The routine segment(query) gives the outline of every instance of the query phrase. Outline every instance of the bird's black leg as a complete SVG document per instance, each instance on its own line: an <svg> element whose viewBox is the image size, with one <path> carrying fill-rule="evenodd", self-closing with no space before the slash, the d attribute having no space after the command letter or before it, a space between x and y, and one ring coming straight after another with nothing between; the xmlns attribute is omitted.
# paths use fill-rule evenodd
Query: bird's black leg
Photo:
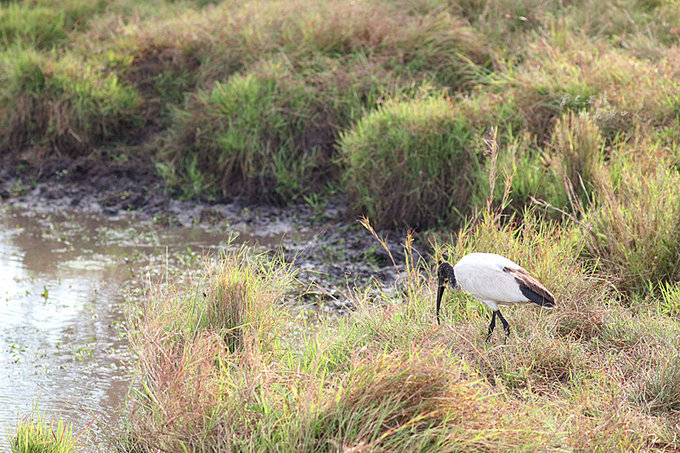
<svg viewBox="0 0 680 453"><path fill-rule="evenodd" d="M496 313L498 312L494 310L492 313L491 323L490 323L488 331L487 340L490 338L495 327L496 317Z"/></svg>
<svg viewBox="0 0 680 453"><path fill-rule="evenodd" d="M509 324L505 318L503 316L500 311L499 309L497 312L500 319L502 323L505 330L507 336L511 335L510 334L510 328Z"/></svg>

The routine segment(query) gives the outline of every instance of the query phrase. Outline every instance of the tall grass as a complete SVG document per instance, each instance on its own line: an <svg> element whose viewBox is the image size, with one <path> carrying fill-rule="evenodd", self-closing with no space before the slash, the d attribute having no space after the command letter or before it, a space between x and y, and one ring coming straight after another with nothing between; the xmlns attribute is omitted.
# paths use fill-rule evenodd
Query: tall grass
<svg viewBox="0 0 680 453"><path fill-rule="evenodd" d="M365 193L358 197L353 178L341 178L348 171L341 137L352 136L358 124L396 99L406 101L419 86L432 86L432 93L447 92L459 104L477 105L459 112L475 123L473 136L460 136L472 147L482 148L481 135L497 125L500 148L513 148L504 165L517 167L513 206L520 211L534 196L562 209L568 204L562 185L561 149L584 150L583 134L600 134L591 138L605 149L623 139L631 139L637 127L648 138L676 127L678 106L677 59L672 57L678 34L672 31L680 10L669 2L581 2L577 5L529 0L517 2L365 0L320 1L170 2L166 1L87 3L78 0L56 3L42 1L12 2L0 8L2 57L0 100L2 151L9 156L88 155L109 146L155 161L159 172L177 195L186 198L229 198L243 196L257 201L286 202L313 192L341 188L382 227L406 223L422 226L433 212L451 227L460 224L460 216L450 211L471 212L480 198L472 193L466 207L460 202L465 186L476 186L474 174L458 184L462 193L436 197L432 213L403 213L405 219L383 220L379 206ZM581 168L567 168L568 178L577 193L582 189L572 179ZM377 148L388 148L399 132L391 131ZM400 179L403 167L391 165L382 170ZM565 118L571 114L574 131L565 135ZM452 206L442 206L444 198L454 199ZM588 125L589 131L579 129L575 121ZM479 109L490 111L478 121ZM433 190L418 188L420 196Z"/></svg>
<svg viewBox="0 0 680 453"><path fill-rule="evenodd" d="M280 279L287 271L278 264L256 260L236 251L209 268L203 282L187 295L168 293L156 293L134 318L134 343L140 355L140 389L132 403L129 428L136 448L142 451L155 448L224 451L239 449L275 449L305 451L333 448L422 449L485 446L507 443L505 430L486 432L486 422L491 416L483 407L496 411L501 406L481 397L480 393L496 399L486 386L464 378L459 367L448 368L443 364L452 360L445 350L401 351L383 354L369 342L370 353L356 355L351 342L337 335L343 332L360 341L363 334L350 324L328 328L337 332L328 336L302 330L286 322L281 299L287 286ZM523 433L520 437L533 438L533 433Z"/></svg>
<svg viewBox="0 0 680 453"><path fill-rule="evenodd" d="M57 4L48 1L26 2L8 2L0 8L0 46L5 47L17 46L22 47L31 47L39 49L47 49L55 47L66 42L70 32L83 29L86 22L94 15L103 10L103 2L98 1L92 2L81 0L68 0Z"/></svg>
<svg viewBox="0 0 680 453"><path fill-rule="evenodd" d="M180 122L178 126L182 135L168 144L167 152L172 160L178 160L179 167L198 161L196 168L221 190L221 196L247 196L252 199L287 198L321 184L319 177L330 170L328 151L332 143L332 132L323 124L321 107L316 100L316 90L302 81L282 62L267 62L245 75L234 75L223 83L218 81L210 91L199 95L188 112L178 112Z"/></svg>
<svg viewBox="0 0 680 453"><path fill-rule="evenodd" d="M408 263L397 291L377 285L352 291L355 312L341 321L321 318L312 325L293 317L284 307L299 296L289 266L241 251L213 260L194 286L155 288L131 320L133 344L139 353L139 386L130 404L127 451L510 450L634 450L677 449L672 420L677 409L677 354L678 206L678 29L679 7L673 2L620 0L607 2L436 0L173 2L163 0L98 2L34 0L0 5L0 153L15 158L104 155L109 146L150 159L177 195L187 198L246 198L279 203L340 187L351 198L351 214L367 214L378 228L431 227L433 259L446 252L455 259L474 250L502 253L529 269L557 295L558 305L552 314L529 307L507 309L513 335L484 342L488 310L464 293L446 292L443 327L433 325L434 274L431 259L415 254L410 237L405 244ZM507 174L511 199L499 183L487 199L488 171ZM533 199L541 199L556 210L527 209ZM494 129L493 158L484 155L489 131Z"/></svg>
<svg viewBox="0 0 680 453"><path fill-rule="evenodd" d="M581 203L588 203L588 196L592 193L594 176L599 173L599 167L604 159L603 147L604 143L597 124L584 113L578 114L569 112L557 121L552 136L552 144L558 165L560 176L564 183L578 195Z"/></svg>
<svg viewBox="0 0 680 453"><path fill-rule="evenodd" d="M407 100L392 100L375 111L369 113L341 138L340 147L345 170L344 183L349 188L355 211L365 210L379 227L409 225L414 227L431 225L442 221L460 223L463 216L471 211L468 201L476 181L472 180L478 159L474 150L474 139L479 136L469 118L477 113L472 106L451 102L445 95L431 95L421 99Z"/></svg>
<svg viewBox="0 0 680 453"><path fill-rule="evenodd" d="M265 371L262 360L280 340L276 328L286 321L282 307L278 305L291 278L288 268L279 261L269 262L260 257L249 257L244 249L227 254L207 269L205 279L188 294L176 293L172 287L151 295L149 301L131 318L136 333L130 339L139 356L140 370L143 381L131 408L133 415L131 427L139 444L154 448L181 449L181 444L193 448L205 447L214 443L210 438L214 426L223 426L228 434L239 425L222 425L229 422L222 420L228 413L235 424L238 417L248 416L250 409L238 398L254 396L260 377L248 373L244 375L238 370ZM223 400L224 395L235 396Z"/></svg>
<svg viewBox="0 0 680 453"><path fill-rule="evenodd" d="M56 60L35 52L27 52L15 49L0 53L1 69L0 78L5 85L1 107L5 114L1 127L8 132L2 146L4 153L18 153L33 148L52 150L65 154L80 154L92 152L92 147L119 135L137 123L138 94L134 89L120 82L115 74L102 75L98 68L81 60L66 57Z"/></svg>
<svg viewBox="0 0 680 453"><path fill-rule="evenodd" d="M287 301L300 296L287 266L264 257L254 258L243 251L228 253L207 266L203 277L184 288L170 286L152 293L133 318L133 341L140 357L139 388L130 403L126 451L181 450L199 451L267 450L310 451L348 449L379 451L441 451L519 449L533 451L583 449L644 449L671 448L678 443L663 432L668 422L651 414L673 411L672 372L658 376L650 371L660 361L657 353L673 350L667 339L678 323L660 317L653 311L635 314L617 299L612 287L579 259L581 249L576 230L565 229L558 223L546 225L529 212L521 226L489 212L449 241L434 248L436 255L446 250L455 257L473 250L495 251L511 257L535 273L557 296L557 308L548 314L535 307L523 307L505 312L514 329L510 338L485 342L486 308L462 293L447 292L444 324L439 328L434 321L435 280L431 264L413 252L411 238L403 242L409 265L402 269L403 291L393 292L379 286L350 294L356 310L342 319L319 317L311 325L285 309Z"/></svg>
<svg viewBox="0 0 680 453"><path fill-rule="evenodd" d="M631 152L641 152L637 157L621 156L613 160L609 173L600 173L596 183L596 195L598 206L590 210L583 218L587 228L584 237L588 253L599 260L617 278L620 289L643 292L650 282L654 285L661 281L676 281L678 277L678 261L680 253L677 246L679 230L678 219L678 201L674 187L680 182L678 171L669 166L664 157L659 155L653 144L640 143Z"/></svg>

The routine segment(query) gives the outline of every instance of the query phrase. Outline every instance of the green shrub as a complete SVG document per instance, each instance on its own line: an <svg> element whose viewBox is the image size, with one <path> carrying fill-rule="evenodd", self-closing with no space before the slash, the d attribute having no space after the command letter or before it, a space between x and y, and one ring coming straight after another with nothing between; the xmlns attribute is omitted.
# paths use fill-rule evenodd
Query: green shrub
<svg viewBox="0 0 680 453"><path fill-rule="evenodd" d="M492 2L476 0L456 0L454 4L471 24L474 29L479 31L498 49L504 52L517 52L520 56L524 51L523 44L534 35L548 32L552 33L562 41L569 40L576 36L584 36L592 41L603 40L613 47L623 48L638 56L649 58L656 58L663 53L663 46L671 46L677 42L678 36L674 28L678 21L679 12L677 3L672 1L654 1L620 0L613 2L582 1L568 4L561 1L514 0L500 0Z"/></svg>
<svg viewBox="0 0 680 453"><path fill-rule="evenodd" d="M207 263L204 275L208 277L196 292L176 296L169 293L155 299L156 305L146 306L147 312L134 319L135 325L145 321L144 327L150 329L161 328L178 336L167 340L172 341L191 340L207 331L220 334L233 350L253 345L247 344L265 327L278 322L277 318L281 316L277 302L291 283L293 271L280 260L250 255L245 247L222 255L219 260ZM180 312L184 315L178 318L174 317L174 312Z"/></svg>
<svg viewBox="0 0 680 453"><path fill-rule="evenodd" d="M398 26L399 32L392 36L388 36L378 48L387 62L386 66L408 79L419 80L432 78L441 86L452 90L469 89L484 78L483 74L490 68L490 57L484 49L485 39L458 17L448 13L433 13L423 15L418 21L411 17Z"/></svg>
<svg viewBox="0 0 680 453"><path fill-rule="evenodd" d="M388 101L376 110L368 113L350 130L342 134L339 145L344 172L343 181L350 195L354 212L365 212L378 228L405 225L416 227L461 221L461 215L471 212L470 199L474 182L471 178L478 159L473 151L478 134L470 118L478 113L467 103L452 103L447 97L428 95L420 99Z"/></svg>
<svg viewBox="0 0 680 453"><path fill-rule="evenodd" d="M499 49L503 53L521 48L527 36L545 26L548 20L564 10L563 3L556 0L545 1L533 0L497 0L492 2L481 0L456 0L454 4L460 10L460 14L472 24L473 28L477 30L493 44L494 48Z"/></svg>
<svg viewBox="0 0 680 453"><path fill-rule="evenodd" d="M673 33L673 28L678 22L679 12L677 3L663 0L657 1L618 0L615 7L605 2L598 2L590 1L567 9L567 13L572 19L574 30L584 30L588 36L605 38L614 45L632 50L636 54L643 56L654 56L660 44L671 46L678 41L677 33Z"/></svg>

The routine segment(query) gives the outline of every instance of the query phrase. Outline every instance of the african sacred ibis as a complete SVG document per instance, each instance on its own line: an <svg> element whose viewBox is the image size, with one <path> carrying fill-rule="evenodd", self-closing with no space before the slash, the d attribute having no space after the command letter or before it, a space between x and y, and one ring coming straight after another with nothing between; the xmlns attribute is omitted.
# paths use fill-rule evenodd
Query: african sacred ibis
<svg viewBox="0 0 680 453"><path fill-rule="evenodd" d="M440 323L439 315L441 299L447 282L452 289L458 288L467 292L479 301L487 305L493 311L488 335L490 336L495 326L497 315L500 319L508 336L509 334L509 324L499 310L499 305L508 305L533 302L543 307L552 309L555 304L554 296L535 278L519 265L501 255L490 253L472 253L461 258L455 266L445 261L439 263L438 270L438 288L436 304L436 321Z"/></svg>

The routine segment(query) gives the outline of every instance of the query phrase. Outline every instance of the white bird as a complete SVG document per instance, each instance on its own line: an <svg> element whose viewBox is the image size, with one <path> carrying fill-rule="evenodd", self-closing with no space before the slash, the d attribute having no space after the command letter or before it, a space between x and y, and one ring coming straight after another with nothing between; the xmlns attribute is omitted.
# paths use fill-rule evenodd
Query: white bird
<svg viewBox="0 0 680 453"><path fill-rule="evenodd" d="M540 282L519 265L501 255L490 253L472 253L461 258L455 266L445 261L439 263L438 270L438 290L436 304L436 321L440 323L439 315L441 299L447 282L452 289L459 288L469 293L476 299L491 308L493 312L487 338L493 333L497 315L500 319L508 336L509 334L509 324L499 311L499 305L511 305L519 303L535 303L545 308L553 309L555 305L555 298Z"/></svg>

